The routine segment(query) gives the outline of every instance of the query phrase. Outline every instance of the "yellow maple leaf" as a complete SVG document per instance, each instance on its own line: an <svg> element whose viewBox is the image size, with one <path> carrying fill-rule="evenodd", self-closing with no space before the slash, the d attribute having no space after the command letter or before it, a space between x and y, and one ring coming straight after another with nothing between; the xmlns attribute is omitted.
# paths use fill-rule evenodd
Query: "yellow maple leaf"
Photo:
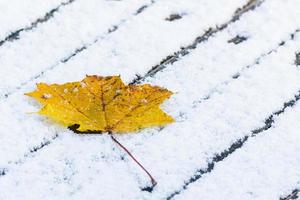
<svg viewBox="0 0 300 200"><path fill-rule="evenodd" d="M170 91L157 86L152 86L148 84L142 85L125 85L122 81L119 76L113 76L103 77L102 76L87 76L82 81L66 83L61 85L57 84L53 84L37 83L37 90L26 94L38 100L44 106L38 113L44 115L61 124L68 127L77 125L77 131L84 132L94 131L99 132L126 132L135 131L144 128L159 125L165 125L174 121L172 117L163 112L159 107L161 103L172 95Z"/></svg>

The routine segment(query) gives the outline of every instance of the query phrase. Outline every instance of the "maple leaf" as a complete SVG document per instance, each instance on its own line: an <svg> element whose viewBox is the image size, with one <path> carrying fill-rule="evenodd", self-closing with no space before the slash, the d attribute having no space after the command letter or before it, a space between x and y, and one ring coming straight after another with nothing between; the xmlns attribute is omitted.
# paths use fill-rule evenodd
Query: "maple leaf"
<svg viewBox="0 0 300 200"><path fill-rule="evenodd" d="M148 84L140 85L125 85L120 78L120 76L112 76L104 77L93 75L95 76L88 76L79 82L71 82L63 84L55 84L37 83L37 90L26 94L38 100L44 107L38 113L44 115L61 124L70 128L76 132L108 132L111 136L112 140L122 148L147 174L150 178L152 183L152 187L148 187L143 190L151 191L157 183L151 175L143 166L112 134L114 131L118 133L135 131L144 128L157 125L165 125L174 121L172 117L163 112L159 107L162 102L169 98L173 94L169 90L156 86L152 86Z"/></svg>
<svg viewBox="0 0 300 200"><path fill-rule="evenodd" d="M38 100L44 107L38 113L44 115L61 124L68 127L77 125L77 131L84 132L119 132L117 133L136 131L143 128L159 125L165 125L174 121L172 117L163 112L159 107L161 103L172 95L170 91L157 86L152 86L148 84L142 85L125 85L120 78L120 76L112 76L104 77L93 75L95 76L88 76L79 82L73 82L62 84L53 84L37 83L37 90L26 94Z"/></svg>

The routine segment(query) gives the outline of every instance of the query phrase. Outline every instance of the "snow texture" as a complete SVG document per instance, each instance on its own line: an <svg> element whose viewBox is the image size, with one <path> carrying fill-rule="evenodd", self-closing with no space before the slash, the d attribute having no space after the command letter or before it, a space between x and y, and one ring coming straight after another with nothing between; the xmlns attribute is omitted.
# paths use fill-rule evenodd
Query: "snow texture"
<svg viewBox="0 0 300 200"><path fill-rule="evenodd" d="M39 0L24 1L20 0L12 0L8 1L2 0L0 2L0 22L1 26L0 33L0 41L7 37L13 32L17 30L31 26L32 22L39 18L43 18L46 13L60 6L60 5L69 2L66 0L53 0L49 1Z"/></svg>
<svg viewBox="0 0 300 200"><path fill-rule="evenodd" d="M294 108L286 110L285 114L276 118L274 126L270 129L259 135L250 139L248 143L227 159L220 163L211 173L206 175L200 180L189 188L175 199L192 199L196 194L198 199L275 199L279 199L283 194L287 195L294 186L300 184L299 180L300 174L299 168L300 164L300 136L299 132L300 126L300 102Z"/></svg>
<svg viewBox="0 0 300 200"><path fill-rule="evenodd" d="M28 26L57 6L64 5L50 18L32 29L21 32L17 40L4 42L0 49L0 112L0 200L23 199L27 200L44 199L166 199L277 199L288 195L300 186L300 145L300 103L277 114L271 128L252 137L253 131L265 126L265 119L283 107L300 92L300 67L295 64L296 53L300 51L300 0L267 0L221 29L174 62L142 82L165 87L176 93L161 107L177 121L167 127L145 129L136 134L116 135L119 141L127 147L153 175L158 183L152 192L142 191L150 183L148 178L126 154L113 143L108 135L79 135L40 116L28 113L39 109L37 103L22 94L34 89L37 82L60 83L82 79L86 74L111 75L120 74L122 79L129 84L138 75L142 76L168 56L191 44L208 30L229 22L237 10L247 4L247 0L186 0L138 0L117 1L113 0L76 0L68 4L63 1L38 1L26 2L13 0L10 6L17 4L14 9L0 0L0 10L4 9L6 14L0 12L0 22L5 24L0 30L0 38L5 39L10 33ZM216 164L212 171L204 174L194 182L189 182L200 170L205 171L215 156L225 151L234 143L244 137L250 137L241 147ZM172 21L166 19L176 14L182 17Z"/></svg>

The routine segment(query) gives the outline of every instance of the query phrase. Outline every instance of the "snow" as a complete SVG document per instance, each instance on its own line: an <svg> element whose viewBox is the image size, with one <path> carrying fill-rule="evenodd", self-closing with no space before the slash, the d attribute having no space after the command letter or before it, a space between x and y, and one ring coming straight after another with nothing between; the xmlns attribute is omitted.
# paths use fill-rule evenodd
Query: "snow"
<svg viewBox="0 0 300 200"><path fill-rule="evenodd" d="M73 59L66 63L63 63L47 73L39 79L35 79L31 81L27 84L23 86L21 90L16 92L11 96L10 95L7 99L3 99L3 110L6 114L5 113L6 117L11 116L12 120L16 114L13 112L18 112L17 116L20 116L21 121L28 118L26 113L36 109L36 108L28 104L24 105L22 101L28 101L28 98L23 95L24 93L34 89L37 82L45 81L50 82L50 77L52 82L61 82L79 80L83 78L87 74L96 74L107 75L101 70L111 70L111 73L117 73L113 67L112 69L113 64L108 64L102 67L94 67L99 66L96 62L107 60L108 63L113 62L117 60L122 60L121 57L118 59L109 59L105 57L106 55L101 56L101 49L108 49L102 46L92 46L84 52ZM29 141L20 138L20 142L19 146L20 152L26 152L27 147L32 147L32 144L38 144L42 137L51 138L53 134L48 135L41 131L26 131L22 132L21 130L19 137L22 133L26 139L28 136L28 132L33 132L34 137ZM120 70L123 79L125 75L129 76L130 75L132 79L135 77L135 71L129 71L131 64L127 63L128 68ZM26 129L26 125L31 130L33 121L26 123L21 123L23 127L16 127L22 129ZM9 154L3 159L7 160L12 159L12 157L19 157L20 154L11 153L11 158ZM123 48L123 43L116 43L114 42L109 45L119 45L113 47L119 49ZM96 56L87 60L85 55L90 55ZM132 34L132 29L126 29L128 33ZM131 44L137 46L134 38ZM13 142L15 142L15 138L4 137L10 140L13 139ZM152 12L149 7L145 12ZM6 145L10 146L10 142L5 142ZM113 36L117 38L120 36L111 34ZM231 5L233 8L239 4L234 4L236 5ZM34 138L38 139L35 141L31 141ZM9 121L7 126L13 122ZM14 123L18 124L20 122L14 121ZM21 150L23 144L25 149ZM137 55L138 51L133 53ZM165 7L165 5L163 4L160 6ZM23 143L27 143L31 143L28 145ZM103 40L100 44L105 42ZM146 66L146 59L144 64ZM18 110L14 110L15 107ZM8 132L3 134L9 134ZM149 55L145 55L145 57ZM81 62L85 62L84 64Z"/></svg>
<svg viewBox="0 0 300 200"><path fill-rule="evenodd" d="M8 74L2 77L3 83L0 87L0 96L4 95L37 76L45 69L50 69L54 67L74 53L74 49L78 51L82 46L88 46L98 40L100 40L108 34L108 30L114 26L120 24L125 19L130 16L141 6L150 1L148 0L135 1L133 0L126 2L106 1L90 0L88 4L83 0L77 0L62 10L58 13L46 23L42 24L34 30L20 34L20 40L12 43L7 43L2 46L0 50L1 64L0 74Z"/></svg>
<svg viewBox="0 0 300 200"><path fill-rule="evenodd" d="M266 118L278 110L298 93L300 82L300 69L294 65L295 52L299 52L300 32L295 31L300 28L299 15L299 1L295 0L282 1L278 0L266 1L260 6L246 13L239 19L214 35L177 61L143 82L165 87L175 92L171 99L162 105L163 109L175 118L176 122L166 127L145 129L136 134L126 134L116 136L141 162L152 174L158 182L152 193L140 190L150 184L148 178L119 147L113 143L108 135L78 135L41 117L31 113L39 108L38 104L22 94L35 89L35 82L63 82L80 80L87 74L109 75L120 74L122 79L129 83L138 74L144 74L168 55L193 42L195 38L204 34L206 30L229 21L236 9L246 4L246 0L221 1L211 0L195 1L166 0L156 1L104 1L89 0L88 4L82 0L77 0L62 9L53 17L33 30L22 33L19 40L7 43L0 47L1 79L0 96L0 170L5 169L5 175L0 176L1 199L99 199L165 199L176 191L181 191L173 197L181 199L191 199L203 197L203 199L226 199L230 198L251 199L275 199L288 194L300 185L299 162L299 133L299 104L286 110L277 117L272 128L250 139L242 147L217 164L214 170L190 185L185 190L181 187L200 169L205 169L214 156L229 148L231 144L243 137L251 135L251 131L263 126ZM170 21L164 20L173 13L184 13L181 19ZM243 36L248 39L238 44L227 42L238 35ZM84 46L85 50L66 60L77 49ZM134 14L142 5L149 5L138 15ZM118 29L110 33L106 31L117 25ZM232 77L239 74L237 78Z"/></svg>
<svg viewBox="0 0 300 200"><path fill-rule="evenodd" d="M66 0L50 0L52 1L36 0L27 1L19 0L10 0L9 3L5 0L0 0L0 22L1 26L0 33L0 42L13 32L30 26L32 22L39 18L43 18L46 13L60 6L60 5L69 2Z"/></svg>
<svg viewBox="0 0 300 200"><path fill-rule="evenodd" d="M196 194L198 199L246 199L280 199L280 197L288 195L293 187L300 184L300 173L299 169L300 163L300 136L299 132L300 126L300 102L293 109L289 108L283 115L276 118L274 126L270 129L249 140L244 146L231 156L216 166L212 172L204 176L175 199L192 199Z"/></svg>

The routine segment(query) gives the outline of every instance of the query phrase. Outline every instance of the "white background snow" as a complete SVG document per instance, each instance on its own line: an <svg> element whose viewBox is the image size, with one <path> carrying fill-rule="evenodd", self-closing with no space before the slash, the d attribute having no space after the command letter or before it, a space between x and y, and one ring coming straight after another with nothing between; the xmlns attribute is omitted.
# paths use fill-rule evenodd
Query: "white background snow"
<svg viewBox="0 0 300 200"><path fill-rule="evenodd" d="M113 199L256 199L267 200L283 198L300 189L300 68L295 62L296 54L300 52L300 0L274 0L254 1L255 6L236 18L236 13L247 6L247 0L107 0L29 0L0 0L0 168L0 200ZM163 68L152 76L147 76L141 82L165 87L174 92L173 96L162 105L163 109L175 118L176 122L163 128L149 128L134 134L115 135L119 141L127 147L152 174L159 184L151 192L143 191L150 183L148 178L138 166L106 135L79 135L40 116L29 114L40 107L23 93L34 90L36 82L59 83L81 80L86 74L109 75L120 74L125 83L131 83L137 76L144 76L151 68L160 64L168 55L178 58L172 63L163 64ZM238 36L245 37L246 41L236 44L228 41ZM183 18L172 21L165 20L172 14L180 14ZM198 43L194 40L204 35L206 39ZM188 54L175 54L185 48ZM239 149L234 146L246 138ZM211 28L217 32L206 35ZM233 146L233 151L223 156ZM272 122L266 121L272 115ZM186 48L195 43L194 48ZM221 155L223 160L216 160Z"/></svg>

